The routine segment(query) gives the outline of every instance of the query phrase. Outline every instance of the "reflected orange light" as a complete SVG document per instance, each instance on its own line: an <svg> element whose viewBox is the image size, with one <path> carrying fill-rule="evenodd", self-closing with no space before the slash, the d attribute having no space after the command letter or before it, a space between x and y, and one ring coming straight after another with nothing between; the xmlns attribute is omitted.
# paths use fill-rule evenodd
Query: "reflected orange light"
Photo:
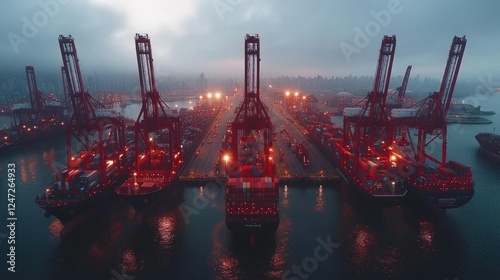
<svg viewBox="0 0 500 280"><path fill-rule="evenodd" d="M323 212L323 211L325 207L325 201L323 191L323 187L321 184L318 189L316 200L316 203L314 209L317 212Z"/></svg>

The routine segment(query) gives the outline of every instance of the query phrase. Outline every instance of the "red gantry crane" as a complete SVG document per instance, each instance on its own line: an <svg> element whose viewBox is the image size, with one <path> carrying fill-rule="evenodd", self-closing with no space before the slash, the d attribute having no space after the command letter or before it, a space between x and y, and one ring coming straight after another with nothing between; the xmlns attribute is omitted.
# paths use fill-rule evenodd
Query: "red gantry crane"
<svg viewBox="0 0 500 280"><path fill-rule="evenodd" d="M472 198L474 191L474 184L472 180L472 172L470 168L456 161L447 161L447 128L446 119L452 98L466 44L467 38L455 36L451 45L446 66L439 91L431 93L428 97L410 108L396 109L391 111L393 131L400 132L402 137L409 137L408 142L405 138L397 141L399 148L393 150L393 157L398 164L399 175L406 180L405 184L418 192L424 201L440 209L456 208L465 204ZM434 151L440 146L440 156L437 156ZM412 139L416 133L417 139Z"/></svg>
<svg viewBox="0 0 500 280"><path fill-rule="evenodd" d="M411 71L412 65L408 65L401 86L396 89L392 94L391 96L387 98L387 113L390 114L391 110L397 108L402 108L409 79Z"/></svg>
<svg viewBox="0 0 500 280"><path fill-rule="evenodd" d="M28 89L30 97L31 107L34 112L39 113L45 108L45 102L42 96L42 93L39 91L35 74L35 71L33 66L26 66L26 72Z"/></svg>
<svg viewBox="0 0 500 280"><path fill-rule="evenodd" d="M264 172L265 176L274 176L274 165L271 157L273 136L272 131L272 124L269 115L260 99L260 38L256 35L247 35L245 39L245 86L244 99L240 107L232 124L232 129L233 135L231 147L232 147L232 159L239 162L239 155L238 142L243 138L248 137L252 131L261 131L263 135L264 162Z"/></svg>
<svg viewBox="0 0 500 280"><path fill-rule="evenodd" d="M34 66L25 66L28 90L30 102L14 104L13 117L14 115L14 125L19 134L22 141L31 139L34 140L52 136L62 132L64 129L62 124L65 121L64 110L59 101L58 103L52 95L46 96L38 89Z"/></svg>
<svg viewBox="0 0 500 280"><path fill-rule="evenodd" d="M388 182L386 176L387 171L391 166L388 147L392 142L393 138L386 108L386 102L396 44L396 36L384 36L381 45L373 89L362 101L362 107L344 108L343 150L341 160L340 167L347 175L359 190L381 200L395 201L402 197L406 194L406 190Z"/></svg>
<svg viewBox="0 0 500 280"><path fill-rule="evenodd" d="M125 135L126 126L123 118L113 109L107 109L97 101L85 90L79 64L75 43L73 37L60 35L59 44L63 63L65 78L62 83L67 84L68 94L72 102L73 113L67 127L66 137L67 161L67 167L60 170L56 173L56 181L51 186L47 187L42 197L37 197L36 202L40 207L46 210L46 217L53 215L59 219L62 223L66 223L89 211L103 201L106 196L111 194L115 186L125 180L129 173L129 163L125 154L127 149Z"/></svg>
<svg viewBox="0 0 500 280"><path fill-rule="evenodd" d="M275 176L275 165L273 155L273 126L266 108L260 98L260 39L258 35L250 35L246 34L244 47L245 69L245 78L244 99L236 114L235 120L231 124L232 137L231 144L230 168L226 190L226 224L229 230L234 233L250 234L253 243L253 235L257 233L267 234L276 230L279 223L278 199L279 193Z"/></svg>
<svg viewBox="0 0 500 280"><path fill-rule="evenodd" d="M125 151L125 125L123 119L118 116L117 112L111 109L107 109L95 99L85 90L74 40L73 36L67 36L59 35L59 42L68 89L69 96L72 104L73 114L70 120L66 136L67 144L67 155L68 169L73 169L98 170L101 184L106 186L115 179L116 175L125 173L121 169L127 166L119 165L118 157L122 158ZM80 150L75 154L73 154L73 140L75 140Z"/></svg>
<svg viewBox="0 0 500 280"><path fill-rule="evenodd" d="M156 87L150 38L146 35L136 34L135 41L140 84L141 88L142 107L135 125L135 150L136 154L135 171L129 180L117 188L116 192L127 199L129 203L136 207L144 206L150 202L159 191L166 189L175 178L183 163L181 141L181 121L177 110L173 110L162 100Z"/></svg>
<svg viewBox="0 0 500 280"><path fill-rule="evenodd" d="M66 70L64 66L61 66L61 76L63 91L63 101L64 107L68 108L72 106L69 102L71 102L68 100L69 96L69 83L68 85Z"/></svg>

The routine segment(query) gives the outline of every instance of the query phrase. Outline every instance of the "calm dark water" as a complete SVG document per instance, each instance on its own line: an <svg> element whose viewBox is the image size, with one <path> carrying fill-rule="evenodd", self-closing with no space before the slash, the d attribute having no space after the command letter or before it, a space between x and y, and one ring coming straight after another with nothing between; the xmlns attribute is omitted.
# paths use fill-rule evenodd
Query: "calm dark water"
<svg viewBox="0 0 500 280"><path fill-rule="evenodd" d="M492 131L496 124L500 124L500 115L494 115L492 125L449 125L449 158L458 160L473 167L476 193L471 202L461 208L448 211L444 214L431 211L414 206L385 208L368 204L354 195L342 184L280 188L281 224L274 237L264 240L257 239L254 246L231 236L224 225L224 190L215 184L205 186L177 187L162 198L155 207L139 213L117 199L113 198L100 208L92 220L62 240L58 234L62 225L53 218L45 218L33 199L53 180L52 173L64 164L65 150L63 139L37 144L23 148L18 154L0 155L1 192L0 227L0 279L253 279L497 279L500 274L500 165L487 159L478 152L474 134L485 131ZM16 163L16 273L7 272L7 212L6 169L8 163ZM485 110L497 110L500 106L500 97L494 96L480 102Z"/></svg>

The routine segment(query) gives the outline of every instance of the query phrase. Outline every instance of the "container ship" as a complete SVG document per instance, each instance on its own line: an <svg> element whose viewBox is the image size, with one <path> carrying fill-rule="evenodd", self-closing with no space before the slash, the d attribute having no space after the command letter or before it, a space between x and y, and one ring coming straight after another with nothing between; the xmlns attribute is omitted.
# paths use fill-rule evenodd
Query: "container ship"
<svg viewBox="0 0 500 280"><path fill-rule="evenodd" d="M175 109L170 109L160 97L155 83L151 42L148 34L135 34L135 43L140 85L141 89L142 107L135 124L134 142L135 150L134 172L128 180L115 189L116 193L136 209L144 208L157 199L160 193L170 189L180 170L183 165L181 130L181 122L179 111Z"/></svg>
<svg viewBox="0 0 500 280"><path fill-rule="evenodd" d="M155 201L160 193L167 190L172 184L177 177L177 172L170 174L165 171L155 170L151 170L149 171L133 172L128 180L115 189L116 194L125 199L125 201L136 209L141 209L149 205Z"/></svg>
<svg viewBox="0 0 500 280"><path fill-rule="evenodd" d="M347 184L352 187L358 192L375 201L388 205L395 205L404 203L408 190L401 181L392 179L391 172L395 167L390 157L384 156L380 151L384 148L379 146L364 153L362 157L359 157L357 173L354 171L355 155L351 148L344 144L344 129L331 122L329 118L325 116L316 110L315 112L301 112L297 111L293 113L294 117L304 127L310 141L314 143L336 169Z"/></svg>
<svg viewBox="0 0 500 280"><path fill-rule="evenodd" d="M401 204L414 197L428 205L443 210L460 207L470 201L474 193L474 185L471 168L455 161L447 161L446 156L447 129L445 119L455 80L466 39L455 37L440 91L432 93L429 97L417 103L414 108L393 109L388 116L385 112L383 89L376 84L374 91L370 92L360 106L344 109L343 127L339 128L315 109L309 112L294 110L293 115L306 130L309 137L328 157L348 184L371 199L387 204ZM390 47L396 42L391 38L384 37L379 62L392 53ZM438 139L441 143L441 157L434 157L428 149ZM287 104L290 111L293 105L299 108L301 104ZM386 73L382 77L389 77L390 73Z"/></svg>
<svg viewBox="0 0 500 280"><path fill-rule="evenodd" d="M49 139L60 138L64 136L66 129L65 123L63 118L60 122L51 124L39 125L31 125L33 126L22 125L12 129L4 129L0 130L0 152L8 152L16 150L21 147L31 144L38 143Z"/></svg>
<svg viewBox="0 0 500 280"><path fill-rule="evenodd" d="M149 137L150 142L147 153L140 154L136 162L135 166L139 166L124 183L115 188L115 193L117 194L136 209L141 209L148 206L152 203L159 197L160 193L167 191L178 177L179 172L183 164L182 158L180 150L170 151L169 131L163 131L155 135L158 137Z"/></svg>
<svg viewBox="0 0 500 280"><path fill-rule="evenodd" d="M410 147L410 139L405 136L386 148L390 153L385 157L380 156L381 146L362 157L359 162L360 168L357 174L352 172L355 160L352 151L343 145L343 128L337 126L328 119L323 118L321 113L294 112L294 116L305 129L310 140L316 145L335 167L345 181L350 186L367 197L385 205L395 205L404 203L409 200L410 195L419 199L436 208L445 209L460 207L470 201L474 193L471 168L455 161L448 161L445 167L440 167L436 164L424 163L419 163L415 160Z"/></svg>
<svg viewBox="0 0 500 280"><path fill-rule="evenodd" d="M245 82L244 97L241 104L235 111L236 115L234 121L230 123L225 138L225 146L228 150L227 154L221 154L221 158L224 162L227 180L225 201L226 205L226 225L231 233L244 236L249 235L251 244L255 235L272 235L279 226L279 191L273 152L274 127L269 116L267 109L260 99L260 39L258 35L252 35L246 34L244 46L245 72ZM230 159L229 171L226 165Z"/></svg>
<svg viewBox="0 0 500 280"><path fill-rule="evenodd" d="M482 151L491 158L497 161L500 161L500 135L491 133L480 133L475 136L475 137L480 146L480 150Z"/></svg>
<svg viewBox="0 0 500 280"><path fill-rule="evenodd" d="M59 43L63 64L62 70L63 84L71 100L73 114L66 125L66 157L67 167L60 170L55 174L55 182L46 188L42 196L35 199L38 206L45 210L45 216L56 216L64 225L73 220L78 221L77 217L100 205L107 205L100 202L111 195L115 187L125 181L128 176L132 158L128 155L130 139L130 130L134 129L116 110L108 109L92 97L85 89L79 65L79 61L73 37L60 35Z"/></svg>
<svg viewBox="0 0 500 280"><path fill-rule="evenodd" d="M250 135L243 140L245 140L242 148L245 152L240 156L242 164L237 166L233 165L225 169L227 177L226 190L226 224L228 229L234 233L245 234L254 234L261 235L274 232L279 225L279 197L278 180L266 173L263 167L265 163L264 156L259 147L259 142L255 135ZM273 156L268 154L268 158Z"/></svg>
<svg viewBox="0 0 500 280"><path fill-rule="evenodd" d="M401 149L403 146L395 146L392 150L392 156L398 166L397 172L393 172L392 176L405 187L409 189L411 194L426 204L438 209L444 210L461 207L469 202L472 198L474 194L474 185L471 167L463 165L464 164L452 160L448 161L443 165L432 162L423 163L416 160L413 153L405 149Z"/></svg>
<svg viewBox="0 0 500 280"><path fill-rule="evenodd" d="M55 175L56 181L45 189L44 193L41 197L37 197L35 201L45 212L46 217L54 216L64 224L83 214L92 208L96 207L99 203L111 195L114 188L125 180L128 176L128 171L125 167L132 163L127 161L123 155L108 159L105 166L105 176L101 176L101 172L98 167L100 160L100 154L92 151L80 154L71 161L69 166L58 171ZM88 162L94 168L85 168ZM106 177L105 182L101 179Z"/></svg>

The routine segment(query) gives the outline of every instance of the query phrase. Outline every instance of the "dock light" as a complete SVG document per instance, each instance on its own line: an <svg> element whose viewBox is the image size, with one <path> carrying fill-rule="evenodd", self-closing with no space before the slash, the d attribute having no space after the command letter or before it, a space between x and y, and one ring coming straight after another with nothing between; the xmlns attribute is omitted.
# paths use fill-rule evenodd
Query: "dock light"
<svg viewBox="0 0 500 280"><path fill-rule="evenodd" d="M285 94L287 97L290 96L290 92L288 91L287 90Z"/></svg>
<svg viewBox="0 0 500 280"><path fill-rule="evenodd" d="M212 93L208 93L207 96L208 98L212 98Z"/></svg>
<svg viewBox="0 0 500 280"><path fill-rule="evenodd" d="M304 101L306 98L306 96L301 97L303 98Z"/></svg>
<svg viewBox="0 0 500 280"><path fill-rule="evenodd" d="M201 94L199 98L202 99L203 99L203 96Z"/></svg>
<svg viewBox="0 0 500 280"><path fill-rule="evenodd" d="M215 96L218 100L221 96L221 95L218 91L216 94L215 92Z"/></svg>
<svg viewBox="0 0 500 280"><path fill-rule="evenodd" d="M299 94L298 92L295 92L295 93L296 98Z"/></svg>
<svg viewBox="0 0 500 280"><path fill-rule="evenodd" d="M395 155L391 155L390 159L392 162L396 161L396 156Z"/></svg>

